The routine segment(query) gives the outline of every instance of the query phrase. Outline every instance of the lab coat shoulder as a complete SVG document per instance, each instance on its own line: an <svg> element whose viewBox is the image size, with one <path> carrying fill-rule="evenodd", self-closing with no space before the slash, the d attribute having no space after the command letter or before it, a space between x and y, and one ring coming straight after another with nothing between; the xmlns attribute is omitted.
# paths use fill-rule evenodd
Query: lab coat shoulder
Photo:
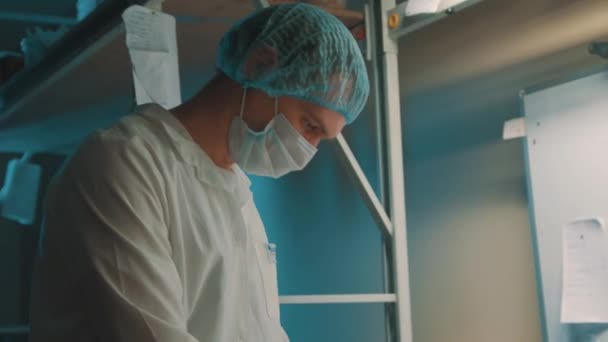
<svg viewBox="0 0 608 342"><path fill-rule="evenodd" d="M183 293L182 284L173 260L164 214L162 165L150 145L142 138L119 124L111 129L93 134L83 143L68 163L63 173L56 183L47 211L47 222L50 238L59 241L58 236L70 235L72 243L62 247L79 260L80 269L73 271L83 275L79 285L83 293L91 293L96 295L81 297L91 320L95 321L96 334L105 340L122 341L196 341L186 330L186 317L182 301Z"/></svg>
<svg viewBox="0 0 608 342"><path fill-rule="evenodd" d="M120 211L120 206L126 206L133 212L145 213L149 217L155 215L155 219L162 220L163 208L163 196L165 185L160 165L150 149L142 139L136 136L128 136L110 130L96 133L87 138L68 163L60 183L68 187L73 187L77 194L76 201L85 201L96 207L116 213Z"/></svg>

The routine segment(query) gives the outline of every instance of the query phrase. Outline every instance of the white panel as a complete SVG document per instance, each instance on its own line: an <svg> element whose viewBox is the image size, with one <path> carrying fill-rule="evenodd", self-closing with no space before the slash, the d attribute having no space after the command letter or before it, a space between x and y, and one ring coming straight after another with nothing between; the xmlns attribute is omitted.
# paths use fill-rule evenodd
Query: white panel
<svg viewBox="0 0 608 342"><path fill-rule="evenodd" d="M576 218L598 216L608 219L608 72L602 72L524 96L523 100L525 108L528 134L526 141L528 157L528 171L531 209L536 238L538 268L542 296L548 341L553 342L570 342L568 329L560 323L561 283L561 234L564 224Z"/></svg>

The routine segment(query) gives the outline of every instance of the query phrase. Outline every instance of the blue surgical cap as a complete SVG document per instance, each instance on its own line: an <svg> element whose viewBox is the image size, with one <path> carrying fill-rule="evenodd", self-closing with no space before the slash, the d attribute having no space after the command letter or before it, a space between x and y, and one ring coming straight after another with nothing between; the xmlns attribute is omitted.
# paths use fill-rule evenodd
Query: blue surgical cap
<svg viewBox="0 0 608 342"><path fill-rule="evenodd" d="M288 96L308 101L342 114L348 123L353 122L363 109L369 95L369 82L364 60L358 45L352 34L340 20L316 6L301 3L270 6L258 11L240 21L223 36L219 46L217 60L218 68L229 77L244 86L259 89L274 97Z"/></svg>

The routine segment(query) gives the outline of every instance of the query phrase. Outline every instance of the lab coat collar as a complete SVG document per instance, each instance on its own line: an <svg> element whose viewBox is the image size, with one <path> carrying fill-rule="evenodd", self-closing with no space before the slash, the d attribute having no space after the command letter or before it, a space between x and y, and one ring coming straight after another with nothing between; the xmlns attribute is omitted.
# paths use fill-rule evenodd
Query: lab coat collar
<svg viewBox="0 0 608 342"><path fill-rule="evenodd" d="M182 161L194 167L198 179L213 187L222 188L228 192L236 194L238 199L244 202L251 196L250 187L251 183L249 179L241 169L235 163L231 171L223 169L217 166L200 146L196 144L187 130L174 115L159 105L152 103L140 106L138 112L143 116L161 124L173 147Z"/></svg>

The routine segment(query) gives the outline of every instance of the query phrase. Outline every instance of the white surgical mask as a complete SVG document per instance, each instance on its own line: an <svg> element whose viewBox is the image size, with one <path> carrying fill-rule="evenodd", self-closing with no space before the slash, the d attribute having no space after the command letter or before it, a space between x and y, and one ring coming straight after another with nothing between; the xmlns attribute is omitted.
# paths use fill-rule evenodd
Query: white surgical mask
<svg viewBox="0 0 608 342"><path fill-rule="evenodd" d="M316 153L317 149L311 144L294 128L286 117L277 111L277 99L275 99L275 115L262 132L256 132L250 129L243 119L245 99L247 89L245 89L242 100L240 116L233 118L229 134L229 148L231 157L245 172L257 175L278 178L290 172L303 169Z"/></svg>

